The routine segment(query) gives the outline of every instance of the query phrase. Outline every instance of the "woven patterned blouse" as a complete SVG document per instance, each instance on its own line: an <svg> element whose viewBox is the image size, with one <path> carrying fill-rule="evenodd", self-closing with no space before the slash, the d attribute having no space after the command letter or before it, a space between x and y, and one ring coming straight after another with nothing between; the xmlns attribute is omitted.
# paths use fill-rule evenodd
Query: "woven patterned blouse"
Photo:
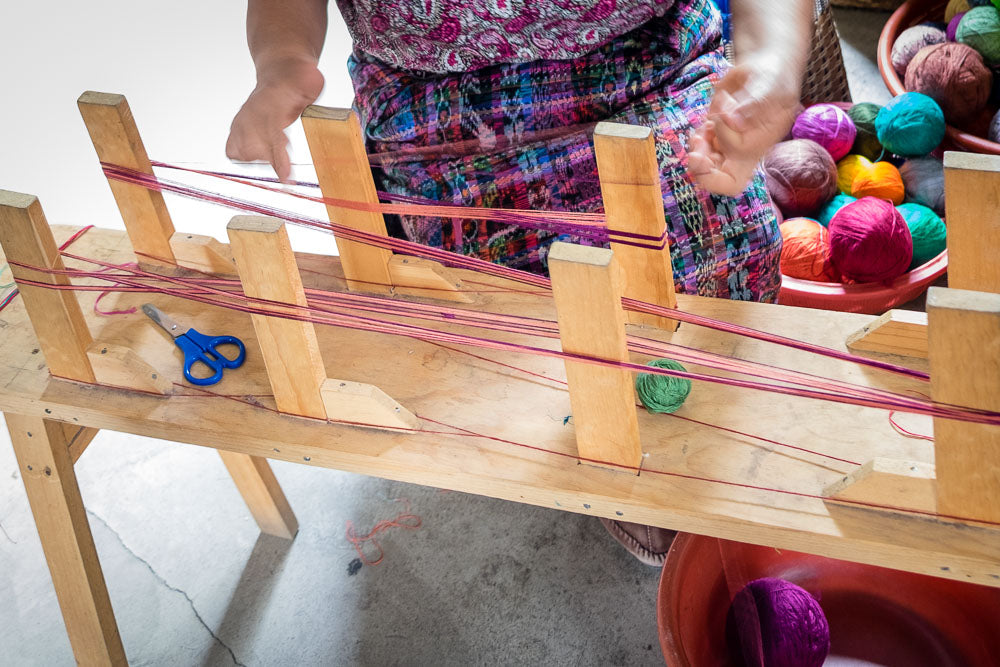
<svg viewBox="0 0 1000 667"><path fill-rule="evenodd" d="M396 67L437 73L471 71L489 65L551 59L570 59L589 52L668 11L674 0L336 0L353 38L356 49Z"/></svg>

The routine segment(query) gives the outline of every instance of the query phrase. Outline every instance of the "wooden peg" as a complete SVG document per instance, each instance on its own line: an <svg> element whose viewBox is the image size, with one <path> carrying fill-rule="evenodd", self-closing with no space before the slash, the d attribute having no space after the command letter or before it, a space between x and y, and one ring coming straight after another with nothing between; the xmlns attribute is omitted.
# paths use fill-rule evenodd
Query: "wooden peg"
<svg viewBox="0 0 1000 667"><path fill-rule="evenodd" d="M126 99L123 95L87 91L78 98L78 106L100 160L152 175L152 167ZM174 265L176 261L171 244L174 228L161 193L137 185L109 179L109 184L120 211L139 263L152 266Z"/></svg>
<svg viewBox="0 0 1000 667"><path fill-rule="evenodd" d="M95 383L95 375L87 355L87 349L92 339L75 294L71 291L21 284L26 280L57 286L70 285L68 277L18 266L14 262L32 267L61 270L65 267L37 197L0 190L0 241L32 324L51 373L56 376L88 383Z"/></svg>
<svg viewBox="0 0 1000 667"><path fill-rule="evenodd" d="M326 380L322 388L322 394L326 409L327 417L332 420L377 427L399 428L416 430L420 428L420 421L414 414L400 404L378 387L370 384L333 379Z"/></svg>
<svg viewBox="0 0 1000 667"><path fill-rule="evenodd" d="M615 361L628 361L624 311L621 305L622 276L616 257L611 250L557 242L553 244L549 256L549 266L563 351ZM582 458L637 468L642 457L632 377L628 371L567 360L565 364L579 454Z"/></svg>
<svg viewBox="0 0 1000 667"><path fill-rule="evenodd" d="M931 376L931 397L937 402L1000 412L1000 295L945 288L930 287L927 300L929 331L929 356ZM934 418L934 437L938 507L938 513L989 521L1000 521L1000 427Z"/></svg>
<svg viewBox="0 0 1000 667"><path fill-rule="evenodd" d="M326 414L320 390L327 376L312 323L256 314L252 318L278 409L289 414L325 419ZM233 218L227 227L232 249L245 294L250 297L296 306L306 306L307 302L296 261L283 223L275 218L239 215ZM289 308L290 313L299 313L295 308Z"/></svg>
<svg viewBox="0 0 1000 667"><path fill-rule="evenodd" d="M126 665L127 662L72 463L70 449L62 424L54 421L6 413L5 417L22 479L31 508L76 662L80 665Z"/></svg>
<svg viewBox="0 0 1000 667"><path fill-rule="evenodd" d="M676 308L676 298L659 171L651 128L602 121L596 127L594 135L595 150L608 230L641 235L654 239L621 239L629 243L612 241L611 246L624 270L624 296L634 299L670 308ZM629 310L626 314L629 322L654 325L672 331L678 327L678 321ZM631 243L639 243L663 246L653 248L639 247Z"/></svg>
<svg viewBox="0 0 1000 667"><path fill-rule="evenodd" d="M948 284L950 288L1000 293L1000 262L996 262L996 250L1000 245L1000 156L947 151L944 157L948 263Z"/></svg>
<svg viewBox="0 0 1000 667"><path fill-rule="evenodd" d="M325 198L349 200L378 204L378 200L357 115L349 109L336 109L312 105L303 112L302 121L322 193ZM393 285L389 265L392 252L386 249L337 238L337 247L350 290L389 294ZM328 214L333 222L382 236L388 235L382 214L377 211L360 211L327 205Z"/></svg>
<svg viewBox="0 0 1000 667"><path fill-rule="evenodd" d="M99 384L120 388L135 389L149 393L166 395L172 387L171 381L144 360L133 350L124 346L94 341L88 347L87 352L96 380Z"/></svg>
<svg viewBox="0 0 1000 667"><path fill-rule="evenodd" d="M936 508L935 493L935 468L932 464L903 461L878 457L871 460L825 489L823 495L834 501L838 500L926 512L934 512Z"/></svg>

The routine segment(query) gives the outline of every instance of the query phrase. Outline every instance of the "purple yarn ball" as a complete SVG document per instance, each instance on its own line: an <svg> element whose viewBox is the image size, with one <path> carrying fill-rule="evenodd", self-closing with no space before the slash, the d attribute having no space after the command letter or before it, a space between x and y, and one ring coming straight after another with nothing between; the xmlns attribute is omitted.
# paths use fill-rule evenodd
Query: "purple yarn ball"
<svg viewBox="0 0 1000 667"><path fill-rule="evenodd" d="M854 123L845 111L831 104L816 104L807 108L797 117L792 129L793 138L811 140L823 146L830 154L834 161L840 160L849 153L854 142L857 130Z"/></svg>
<svg viewBox="0 0 1000 667"><path fill-rule="evenodd" d="M891 53L891 61L895 70L901 77L905 75L906 69L913 57L924 47L948 41L946 32L935 27L924 25L918 25L904 30L897 38L893 45Z"/></svg>
<svg viewBox="0 0 1000 667"><path fill-rule="evenodd" d="M812 215L817 211L837 193L837 172L836 165L828 152L817 143L809 140L792 140L776 144L765 156L763 166L767 187L772 199L786 218Z"/></svg>
<svg viewBox="0 0 1000 667"><path fill-rule="evenodd" d="M997 112L992 119L988 131L988 140L995 142L1000 143L1000 112Z"/></svg>
<svg viewBox="0 0 1000 667"><path fill-rule="evenodd" d="M791 582L776 578L763 578L750 582L734 598L727 617L727 641L735 664L753 667L822 667L830 648L830 634L828 622L818 602L804 589Z"/></svg>
<svg viewBox="0 0 1000 667"><path fill-rule="evenodd" d="M839 210L830 221L831 262L846 283L867 283L892 281L907 271L912 261L913 247L912 237L904 218L890 201L873 197L864 197Z"/></svg>
<svg viewBox="0 0 1000 667"><path fill-rule="evenodd" d="M947 40L955 43L957 30L960 22L967 12L961 12L956 14L948 24L946 32Z"/></svg>

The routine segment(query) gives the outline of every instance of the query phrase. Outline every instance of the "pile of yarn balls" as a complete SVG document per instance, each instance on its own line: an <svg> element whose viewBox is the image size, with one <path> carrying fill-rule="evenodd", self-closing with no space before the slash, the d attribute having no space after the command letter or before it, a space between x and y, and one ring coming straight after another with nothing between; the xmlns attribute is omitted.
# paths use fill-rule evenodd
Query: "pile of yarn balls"
<svg viewBox="0 0 1000 667"><path fill-rule="evenodd" d="M992 3L988 0L950 0L940 23L925 23L911 27L900 33L893 45L891 53L892 66L904 83L906 90L926 94L939 104L948 123L966 132L1000 142L1000 67L1000 0Z"/></svg>
<svg viewBox="0 0 1000 667"><path fill-rule="evenodd" d="M846 109L834 104L817 104L804 109L793 125L791 138L772 147L762 164L769 192L783 220L779 226L783 240L780 267L783 276L822 282L861 283L886 283L933 259L945 250L944 197L944 173L942 161L931 155L945 137L945 117L941 108L931 97L920 93L904 93L883 107L866 102Z"/></svg>

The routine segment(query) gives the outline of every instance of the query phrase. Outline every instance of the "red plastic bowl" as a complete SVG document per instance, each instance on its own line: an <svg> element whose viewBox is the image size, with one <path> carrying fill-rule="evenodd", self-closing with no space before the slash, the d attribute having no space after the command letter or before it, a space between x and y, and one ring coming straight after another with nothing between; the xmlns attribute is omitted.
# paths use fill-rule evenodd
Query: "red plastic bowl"
<svg viewBox="0 0 1000 667"><path fill-rule="evenodd" d="M821 557L686 534L677 536L666 558L658 593L658 619L660 643L668 667L722 667L733 664L725 642L725 621L732 596L753 579L773 576L791 581L818 597L831 629L831 653L825 665L868 664L915 667L963 667L1000 664L1000 590L987 587Z"/></svg>
<svg viewBox="0 0 1000 667"><path fill-rule="evenodd" d="M798 306L857 313L879 314L916 298L947 271L947 249L935 258L889 283L869 283L847 284L811 281L782 276L781 286L778 302L784 305Z"/></svg>
<svg viewBox="0 0 1000 667"><path fill-rule="evenodd" d="M891 50L899 34L907 28L927 20L936 21L942 20L947 3L940 0L908 0L891 15L880 35L877 51L878 68L887 87L893 96L906 92L903 82L893 68L891 61ZM1000 155L1000 144L960 130L950 125L946 127L945 144L956 149L978 153Z"/></svg>

